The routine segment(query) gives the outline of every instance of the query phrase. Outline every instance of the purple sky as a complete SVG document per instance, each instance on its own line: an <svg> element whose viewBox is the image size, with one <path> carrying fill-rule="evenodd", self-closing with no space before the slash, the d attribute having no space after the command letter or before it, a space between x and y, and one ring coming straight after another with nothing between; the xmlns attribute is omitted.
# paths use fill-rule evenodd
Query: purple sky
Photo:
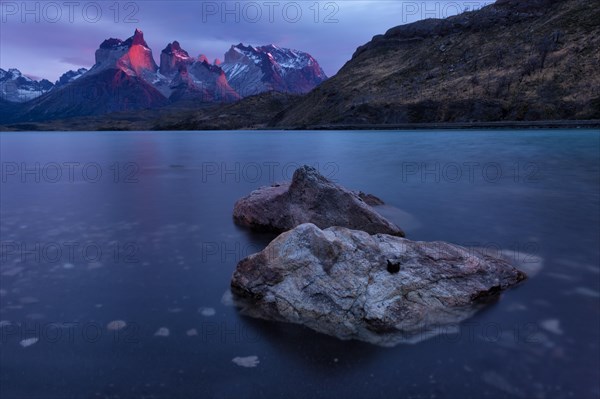
<svg viewBox="0 0 600 399"><path fill-rule="evenodd" d="M29 2L0 0L0 65L2 69L17 68L29 76L55 81L66 70L93 66L95 51L103 40L110 37L125 39L131 36L136 28L141 28L158 64L161 50L171 41L178 40L183 48L193 55L205 54L209 59L222 58L231 45L239 43L258 45L271 43L308 52L315 57L329 76L335 74L359 46L392 27L424 18L443 17L456 14L460 10L477 8L493 2L492 0L468 1L402 1L392 0L356 1L352 0L330 1L153 1L53 1Z"/></svg>

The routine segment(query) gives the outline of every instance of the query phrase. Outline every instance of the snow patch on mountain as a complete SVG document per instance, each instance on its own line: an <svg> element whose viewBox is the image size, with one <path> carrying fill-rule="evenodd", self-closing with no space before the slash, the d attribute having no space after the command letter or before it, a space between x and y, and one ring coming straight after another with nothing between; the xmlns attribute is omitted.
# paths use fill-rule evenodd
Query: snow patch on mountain
<svg viewBox="0 0 600 399"><path fill-rule="evenodd" d="M36 98L53 89L54 85L52 83L45 79L38 81L32 79L24 75L17 68L11 68L7 71L0 69L0 97L4 100L21 103L29 101Z"/></svg>

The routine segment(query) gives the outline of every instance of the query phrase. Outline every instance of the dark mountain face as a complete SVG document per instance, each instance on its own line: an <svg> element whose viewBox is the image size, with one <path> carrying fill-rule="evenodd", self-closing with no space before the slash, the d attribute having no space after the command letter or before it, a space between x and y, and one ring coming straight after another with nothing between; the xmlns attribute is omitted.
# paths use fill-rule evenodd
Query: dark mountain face
<svg viewBox="0 0 600 399"><path fill-rule="evenodd" d="M256 47L240 44L232 47L225 55L225 62L221 65L231 86L242 96L252 95L267 91L277 91L291 93L306 93L324 81L327 77L315 59L307 53L299 51L282 48L272 45Z"/></svg>
<svg viewBox="0 0 600 399"><path fill-rule="evenodd" d="M45 79L37 81L25 76L17 69L12 68L7 71L0 69L0 97L5 101L21 103L31 100L38 97L51 90L54 86L51 82Z"/></svg>
<svg viewBox="0 0 600 399"><path fill-rule="evenodd" d="M86 68L81 68L75 71L71 70L63 74L55 84L55 87L58 88L68 84L74 81L79 78L85 73L88 71Z"/></svg>
<svg viewBox="0 0 600 399"><path fill-rule="evenodd" d="M429 19L393 28L357 49L351 60L333 77L308 94L298 105L286 111L279 122L280 126L305 126L326 124L385 124L419 122L467 122L476 121L582 119L600 118L600 74L597 69L600 62L600 9L593 0L502 0L484 8L445 19Z"/></svg>
<svg viewBox="0 0 600 399"><path fill-rule="evenodd" d="M241 97L231 88L223 71L220 66L209 64L205 56L201 56L196 59L190 57L187 51L183 50L178 42L175 41L167 46L161 54L161 62L160 73L171 80L169 87L172 90L168 98L173 101L196 99L207 102L229 102L239 100Z"/></svg>
<svg viewBox="0 0 600 399"><path fill-rule="evenodd" d="M181 67L186 67L192 64L195 60L189 56L188 52L182 49L178 41L174 41L173 43L169 43L165 49L161 52L160 65L160 73L165 76L173 76L178 73Z"/></svg>
<svg viewBox="0 0 600 399"><path fill-rule="evenodd" d="M67 118L75 116L92 115L100 115L114 112L149 108L166 105L168 101L153 87L139 77L132 76L119 69L104 69L91 77L83 77L69 84L59 88L27 104L18 120L23 121L32 121Z"/></svg>

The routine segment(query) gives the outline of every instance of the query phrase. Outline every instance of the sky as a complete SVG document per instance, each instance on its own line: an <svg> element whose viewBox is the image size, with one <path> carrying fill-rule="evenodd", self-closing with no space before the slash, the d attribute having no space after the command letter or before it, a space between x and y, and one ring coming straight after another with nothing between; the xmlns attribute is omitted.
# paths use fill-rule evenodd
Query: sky
<svg viewBox="0 0 600 399"><path fill-rule="evenodd" d="M270 44L305 51L315 57L328 76L332 76L350 59L356 48L393 27L426 18L443 18L468 9L476 9L493 2L492 0L468 1L400 1L396 0L282 1L180 1L151 0L133 1L76 1L72 0L42 1L14 1L0 0L0 69L16 68L34 79L45 78L53 82L66 71L83 67L90 68L94 63L94 53L102 41L110 37L126 40L137 28L141 29L157 63L161 52L169 42L176 40L193 56L204 54L211 60L219 58L234 44L259 45Z"/></svg>

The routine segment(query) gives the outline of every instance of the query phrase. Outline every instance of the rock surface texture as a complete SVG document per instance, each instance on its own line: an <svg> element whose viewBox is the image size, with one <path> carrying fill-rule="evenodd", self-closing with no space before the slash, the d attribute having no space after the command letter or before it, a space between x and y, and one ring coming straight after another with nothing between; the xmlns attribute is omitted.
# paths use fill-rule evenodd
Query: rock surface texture
<svg viewBox="0 0 600 399"><path fill-rule="evenodd" d="M291 182L261 188L236 202L234 209L234 219L237 224L249 227L258 231L284 232L304 223L312 223L321 228L338 226L365 231L370 234L380 233L403 237L404 233L401 229L377 213L365 200L371 203L376 203L377 197L350 191L330 181L323 176L314 168L308 166L304 166L295 171Z"/></svg>
<svg viewBox="0 0 600 399"><path fill-rule="evenodd" d="M501 259L458 246L442 242L417 242L384 234L369 235L365 232L335 226L324 230L308 222L280 235L261 252L247 257L238 264L231 283L232 292L244 314L258 318L302 324L316 331L344 339L356 339L389 347L402 342L413 342L444 332L475 313L485 303L498 297L499 293L526 278L525 274Z"/></svg>

